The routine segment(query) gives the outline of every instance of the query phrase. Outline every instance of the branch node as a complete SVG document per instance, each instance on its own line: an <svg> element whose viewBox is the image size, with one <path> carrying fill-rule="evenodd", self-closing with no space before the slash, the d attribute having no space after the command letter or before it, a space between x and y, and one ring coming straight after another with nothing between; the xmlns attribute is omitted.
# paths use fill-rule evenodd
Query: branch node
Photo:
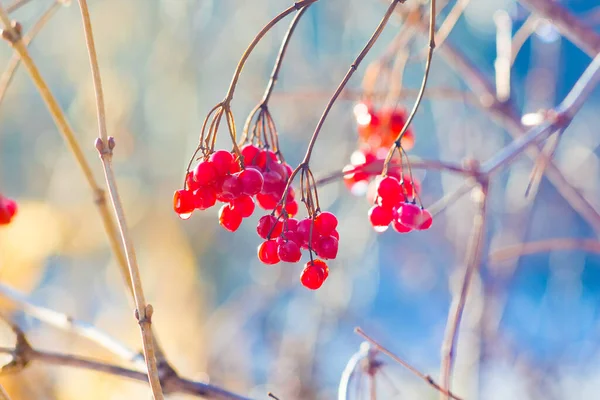
<svg viewBox="0 0 600 400"><path fill-rule="evenodd" d="M114 139L111 137L108 141L108 146L106 145L102 139L103 138L96 138L95 142L95 146L101 158L108 156L108 157L112 156L112 148L114 148ZM113 144L111 148L111 141L110 139L113 139Z"/></svg>
<svg viewBox="0 0 600 400"><path fill-rule="evenodd" d="M151 324L151 321L153 313L153 309L152 305L148 304L145 307L143 318L140 314L139 310L136 307L135 313L135 317L138 322L140 325L145 324Z"/></svg>
<svg viewBox="0 0 600 400"><path fill-rule="evenodd" d="M12 45L22 39L22 26L19 22L15 21L11 21L11 29L1 29L1 35L3 39L8 41Z"/></svg>

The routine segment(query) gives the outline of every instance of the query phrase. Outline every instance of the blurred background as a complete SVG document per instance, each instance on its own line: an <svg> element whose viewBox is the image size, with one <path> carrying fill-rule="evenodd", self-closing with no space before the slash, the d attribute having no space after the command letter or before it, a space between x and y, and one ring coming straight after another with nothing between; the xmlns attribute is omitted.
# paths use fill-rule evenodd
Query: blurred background
<svg viewBox="0 0 600 400"><path fill-rule="evenodd" d="M336 399L342 372L363 341L352 331L356 325L424 372L437 377L451 293L462 279L465 253L475 208L468 194L435 218L432 229L402 236L390 230L378 235L368 223L366 196L352 196L341 180L320 188L321 206L340 217L340 251L327 282L315 293L298 284L301 265L263 266L256 257L256 222L263 213L257 212L232 234L218 227L217 208L197 213L184 222L172 210L172 192L179 188L206 114L225 94L239 58L258 30L292 2L277 0L107 0L89 2L106 99L109 134L117 138L114 163L143 278L147 300L155 307L153 325L171 363L182 376L209 382L253 398L265 398L269 390L283 399ZM139 329L88 187L25 71L19 68L0 108L0 192L19 201L20 212L11 225L0 228L0 282L27 294L30 301L92 323L136 350L141 346ZM596 399L600 376L600 256L576 250L541 253L492 264L485 256L480 274L473 282L460 335L453 390L468 399ZM386 10L385 1L329 0L318 2L307 11L293 37L270 105L287 162L297 165L327 101ZM533 161L524 157L496 176L491 186L485 254L521 242L555 238L595 238L593 230L544 179L536 196L524 197ZM71 122L100 183L104 180L93 142L97 134L93 88L77 2L59 9L30 46L32 55ZM506 132L464 99L425 99L413 124L416 140L411 156L457 162L469 157L483 162L512 140ZM513 70L512 96L523 114L559 104L591 59L542 21L517 57ZM79 369L34 363L20 373L1 377L0 382L15 399L149 399L147 384ZM599 95L597 91L563 135L554 159L566 177L596 208L600 208ZM448 39L493 83L497 32L493 16L499 9L509 12L515 32L530 14L513 0L471 1ZM357 133L352 109L357 99L350 95L336 103L317 142L310 167L318 178L342 169L356 147ZM232 108L239 127L262 94L290 18L275 27L256 48L243 72ZM22 327L34 348L87 356L114 363L123 363L100 347L28 316L0 295L0 308ZM380 356L385 374L377 375L380 399L435 399L439 395L419 379ZM415 170L422 185L421 197L426 207L459 187L465 178L443 172ZM349 85L350 93L360 93L365 66L380 56L403 25L394 17ZM447 61L435 53L429 87L469 90ZM597 1L567 0L559 2L596 29L600 27ZM29 29L53 1L33 0L11 15ZM422 59L408 64L403 81L405 88L418 89L423 73ZM369 399L364 384L349 390L348 399ZM0 65L6 65L13 52L6 43L0 46ZM1 346L14 346L14 336L4 327ZM409 48L417 54L427 43L418 35ZM230 147L226 132L221 132L217 148ZM402 103L409 109L415 99L408 97ZM172 394L173 400L192 397Z"/></svg>

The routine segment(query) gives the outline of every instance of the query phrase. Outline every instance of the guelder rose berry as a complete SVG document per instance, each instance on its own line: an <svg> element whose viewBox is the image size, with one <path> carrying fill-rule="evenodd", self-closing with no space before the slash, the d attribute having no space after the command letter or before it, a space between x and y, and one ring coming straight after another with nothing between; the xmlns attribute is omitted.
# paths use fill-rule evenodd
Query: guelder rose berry
<svg viewBox="0 0 600 400"><path fill-rule="evenodd" d="M289 239L288 241L281 243L278 248L278 255L281 260L285 262L294 263L300 261L302 255L301 250L297 243Z"/></svg>
<svg viewBox="0 0 600 400"><path fill-rule="evenodd" d="M256 195L260 193L263 187L264 181L263 176L261 172L253 168L247 168L239 173L238 179L241 184L243 193L250 195Z"/></svg>
<svg viewBox="0 0 600 400"><path fill-rule="evenodd" d="M415 204L406 202L401 205L398 210L398 218L399 222L408 227L414 229L416 229L419 224L418 216L421 214L421 209Z"/></svg>
<svg viewBox="0 0 600 400"><path fill-rule="evenodd" d="M334 214L330 212L325 211L317 215L314 221L314 228L322 235L326 236L330 235L332 231L336 229L338 221Z"/></svg>
<svg viewBox="0 0 600 400"><path fill-rule="evenodd" d="M376 205L370 209L368 213L369 219L375 231L380 232L384 232L392 221L393 217L393 213L391 209L382 206Z"/></svg>
<svg viewBox="0 0 600 400"><path fill-rule="evenodd" d="M216 171L218 176L223 176L227 175L230 171L231 165L234 161L233 155L229 152L225 150L218 150L210 156L209 160L213 165Z"/></svg>
<svg viewBox="0 0 600 400"><path fill-rule="evenodd" d="M4 197L0 194L0 225L4 225L9 224L17 212L18 208L17 204L14 200Z"/></svg>
<svg viewBox="0 0 600 400"><path fill-rule="evenodd" d="M300 278L302 285L309 289L314 290L319 289L322 285L326 278L328 274L328 270L327 266L323 261L319 260L314 260L306 263L303 271Z"/></svg>
<svg viewBox="0 0 600 400"><path fill-rule="evenodd" d="M280 260L278 253L278 246L275 240L269 240L264 242L259 246L257 251L259 260L265 264L270 265L277 264Z"/></svg>
<svg viewBox="0 0 600 400"><path fill-rule="evenodd" d="M221 207L219 214L219 224L227 230L233 232L237 230L241 224L242 220L242 216L237 212L232 209L230 204L226 204Z"/></svg>
<svg viewBox="0 0 600 400"><path fill-rule="evenodd" d="M208 161L203 161L198 164L194 170L193 176L195 181L201 186L209 186L213 184L217 181L218 174L217 170L212 162Z"/></svg>

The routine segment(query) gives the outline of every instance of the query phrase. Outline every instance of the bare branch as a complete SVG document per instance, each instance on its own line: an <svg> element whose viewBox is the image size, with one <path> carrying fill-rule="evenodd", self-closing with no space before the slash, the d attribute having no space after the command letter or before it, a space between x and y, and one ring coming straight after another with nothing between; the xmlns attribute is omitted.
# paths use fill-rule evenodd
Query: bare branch
<svg viewBox="0 0 600 400"><path fill-rule="evenodd" d="M557 238L518 244L499 249L491 253L488 257L489 262L497 262L504 261L509 259L538 253L547 252L571 250L583 250L592 253L600 253L600 243L598 240L590 239Z"/></svg>

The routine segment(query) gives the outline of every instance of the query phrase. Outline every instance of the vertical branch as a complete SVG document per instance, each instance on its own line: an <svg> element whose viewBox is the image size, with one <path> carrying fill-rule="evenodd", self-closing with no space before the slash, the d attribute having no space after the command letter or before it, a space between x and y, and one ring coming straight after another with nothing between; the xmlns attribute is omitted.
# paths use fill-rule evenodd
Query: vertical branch
<svg viewBox="0 0 600 400"><path fill-rule="evenodd" d="M452 371L456 355L456 346L458 338L460 325L471 281L475 272L479 267L481 262L485 236L486 209L488 188L487 177L483 177L480 182L481 195L478 200L478 211L473 221L473 228L467 253L465 272L459 292L454 296L453 305L448 315L448 319L445 336L442 347L441 378L440 377L441 387L449 391L451 388ZM442 394L441 399L445 400L449 399L448 394Z"/></svg>
<svg viewBox="0 0 600 400"><path fill-rule="evenodd" d="M129 272L133 288L133 292L136 308L135 315L140 325L142 335L144 355L148 372L148 376L154 399L160 400L164 398L158 373L153 335L151 329L151 319L153 312L152 306L146 302L142 286L141 277L135 253L118 190L112 166L112 152L116 144L114 138L108 136L106 129L106 119L102 86L93 37L91 22L86 0L79 0L87 46L92 70L94 88L96 96L96 102L99 132L99 136L96 142L96 147L100 155L111 200L116 216L123 246L126 255Z"/></svg>
<svg viewBox="0 0 600 400"><path fill-rule="evenodd" d="M496 83L496 96L499 102L504 102L510 98L511 90L511 75L512 43L512 22L508 13L504 10L498 10L494 16L494 21L496 25L496 45L497 53L494 65L495 69Z"/></svg>

